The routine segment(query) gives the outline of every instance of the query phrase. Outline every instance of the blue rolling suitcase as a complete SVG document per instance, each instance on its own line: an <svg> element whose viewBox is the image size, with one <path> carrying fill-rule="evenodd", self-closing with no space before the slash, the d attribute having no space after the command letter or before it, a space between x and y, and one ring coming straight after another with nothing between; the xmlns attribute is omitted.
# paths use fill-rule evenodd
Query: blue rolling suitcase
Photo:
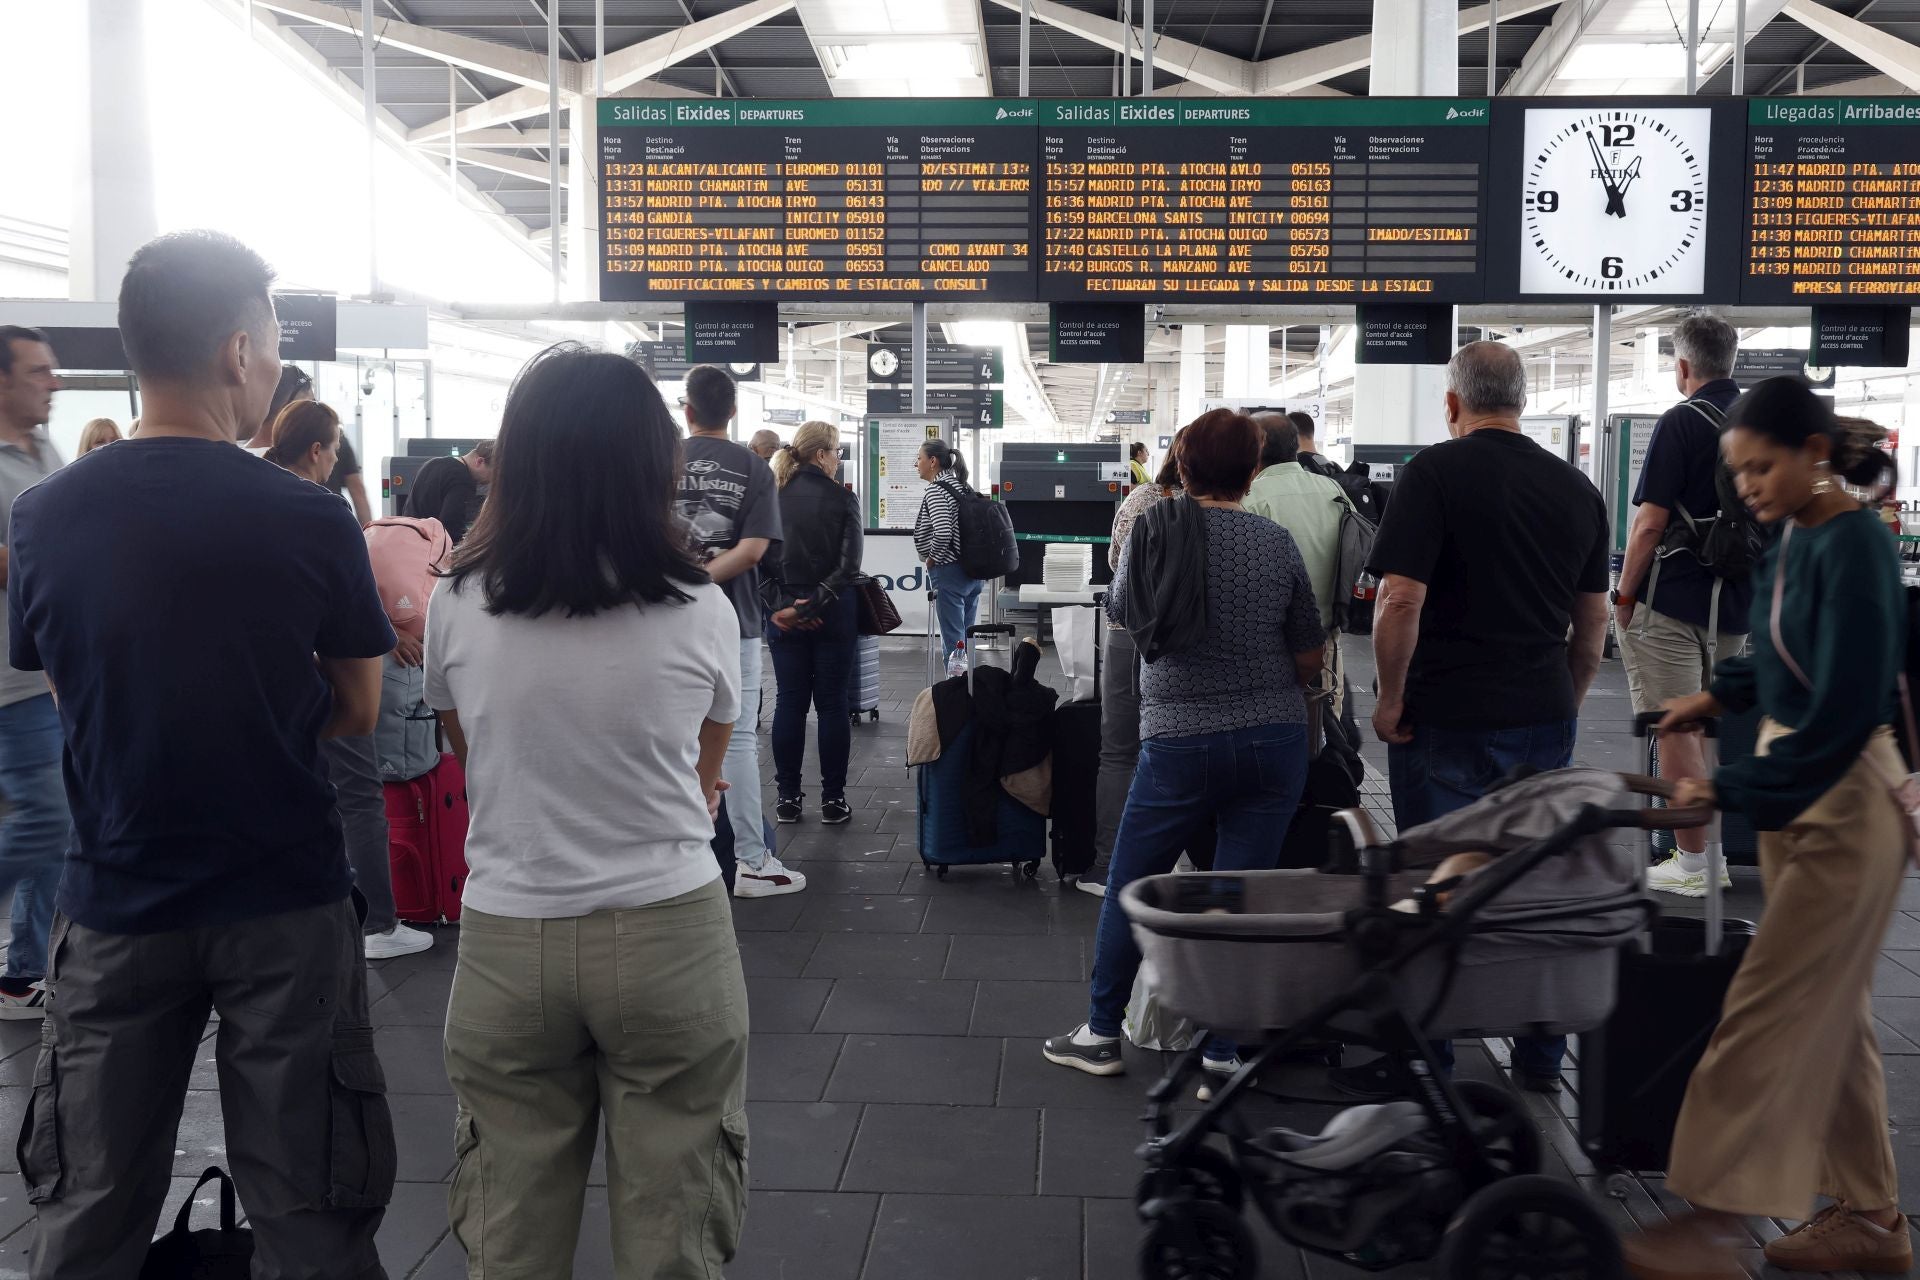
<svg viewBox="0 0 1920 1280"><path fill-rule="evenodd" d="M855 678L849 700L850 721L857 726L864 715L877 722L880 718L880 652L878 636L859 636L857 640Z"/></svg>
<svg viewBox="0 0 1920 1280"><path fill-rule="evenodd" d="M938 759L918 767L916 779L918 844L923 863L944 879L950 865L1014 864L1027 879L1034 879L1047 849L1047 819L999 790L997 797L997 838L987 845L969 845L966 819L967 777L974 730L970 723L943 750ZM987 634L1012 634L1012 627L1005 624L978 624L968 629L968 639ZM969 676L974 655L969 645Z"/></svg>

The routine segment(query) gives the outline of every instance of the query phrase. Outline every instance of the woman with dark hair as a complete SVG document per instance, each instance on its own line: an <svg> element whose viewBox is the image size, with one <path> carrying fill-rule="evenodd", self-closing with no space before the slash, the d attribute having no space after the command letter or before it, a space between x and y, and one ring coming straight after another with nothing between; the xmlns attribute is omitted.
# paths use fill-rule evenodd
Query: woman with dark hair
<svg viewBox="0 0 1920 1280"><path fill-rule="evenodd" d="M928 483L913 531L916 550L927 567L930 587L935 594L935 608L945 656L950 657L965 637L966 629L974 623L983 582L969 577L961 566L960 505L967 491L968 471L964 459L942 439L932 439L922 447L916 459L917 474Z"/></svg>
<svg viewBox="0 0 1920 1280"><path fill-rule="evenodd" d="M1763 381L1732 405L1721 452L1755 517L1781 530L1755 575L1750 655L1720 661L1711 690L1669 703L1661 732L1683 732L1708 717L1758 706L1766 715L1755 755L1721 764L1711 779L1681 780L1674 803L1739 810L1757 827L1767 910L1728 991L1718 1028L1691 1080L1673 1140L1668 1187L1696 1210L1628 1241L1629 1268L1636 1277L1743 1277L1739 1251L1749 1245L1743 1215L1803 1221L1802 1227L1765 1245L1766 1261L1788 1271L1907 1272L1913 1260L1889 1135L1886 1089L1870 995L1880 945L1898 898L1914 832L1894 789L1908 774L1890 728L1901 698L1906 608L1897 555L1875 516L1841 486L1890 487L1895 469L1871 423L1837 424L1826 402L1795 378ZM1833 1202L1815 1214L1816 1195Z"/></svg>
<svg viewBox="0 0 1920 1280"><path fill-rule="evenodd" d="M614 1274L685 1279L718 1275L737 1245L745 1201L747 997L726 894L710 843L720 802L722 757L740 704L737 613L693 558L672 507L680 475L677 430L656 387L634 361L564 343L538 355L518 374L505 404L490 498L433 597L427 621L427 691L467 772L471 809L461 935L445 1034L447 1068L458 1102L452 1229L470 1259L504 1275L567 1274L574 1251L601 1118L604 1114Z"/></svg>
<svg viewBox="0 0 1920 1280"><path fill-rule="evenodd" d="M1130 483L1136 486L1143 486L1148 483L1149 478L1146 468L1148 450L1145 443L1136 441L1131 446L1129 452L1129 463Z"/></svg>
<svg viewBox="0 0 1920 1280"><path fill-rule="evenodd" d="M772 733L778 795L775 818L782 823L798 822L804 813L801 785L808 706L816 712L823 823L840 825L852 817L845 793L851 738L847 699L856 661L858 605L852 582L859 575L863 552L862 522L855 496L837 481L841 461L838 430L827 422L802 424L792 442L776 453L772 466L779 489L781 527L788 532L769 560L763 587L769 614L767 639L776 675L777 697ZM773 892L794 891L775 885Z"/></svg>
<svg viewBox="0 0 1920 1280"><path fill-rule="evenodd" d="M1216 870L1270 869L1275 865L1302 788L1307 763L1305 687L1319 674L1326 640L1301 554L1285 529L1240 507L1259 465L1263 433L1249 418L1220 408L1189 423L1176 449L1183 495L1152 507L1136 522L1106 598L1109 619L1127 626L1146 662L1140 677L1140 751L1114 848L1097 936L1088 1021L1044 1044L1047 1060L1100 1076L1124 1071L1118 1037L1141 957L1116 895L1133 879L1168 872L1210 815L1217 819ZM1204 1049L1205 1068L1227 1075L1239 1068L1236 1046L1215 1036ZM1197 617L1167 618L1169 603Z"/></svg>
<svg viewBox="0 0 1920 1280"><path fill-rule="evenodd" d="M272 446L274 429L281 414L289 404L315 399L311 377L295 364L283 364L280 377L266 413L251 439L243 442L244 446L262 455Z"/></svg>
<svg viewBox="0 0 1920 1280"><path fill-rule="evenodd" d="M462 458L444 456L430 459L417 472L406 502L406 515L413 516L428 512L440 520L456 547L467 537L478 497L478 484L471 469Z"/></svg>
<svg viewBox="0 0 1920 1280"><path fill-rule="evenodd" d="M1120 623L1107 621L1101 665L1101 748L1096 804L1095 865L1075 880L1078 888L1096 896L1105 896L1107 875L1126 798L1134 773L1140 748L1138 654L1131 635ZM1121 503L1114 518L1108 552L1109 568L1117 569L1135 521L1152 506L1180 493L1177 453L1185 427L1176 434L1158 475L1149 483L1136 486Z"/></svg>

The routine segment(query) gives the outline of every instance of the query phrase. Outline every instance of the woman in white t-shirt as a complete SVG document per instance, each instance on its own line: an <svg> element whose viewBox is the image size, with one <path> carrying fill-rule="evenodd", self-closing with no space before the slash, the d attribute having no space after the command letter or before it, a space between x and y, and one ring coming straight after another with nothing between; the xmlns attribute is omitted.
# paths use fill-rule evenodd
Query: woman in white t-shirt
<svg viewBox="0 0 1920 1280"><path fill-rule="evenodd" d="M466 769L471 810L459 952L446 1028L446 1063L458 1102L451 1226L469 1255L504 1275L568 1274L601 1114L606 1115L609 1216L617 1277L716 1277L736 1247L745 1201L747 997L727 899L710 846L726 742L739 711L737 614L689 555L670 505L679 473L677 431L652 380L632 361L565 343L539 355L518 375L505 407L491 497L430 601L425 686Z"/></svg>

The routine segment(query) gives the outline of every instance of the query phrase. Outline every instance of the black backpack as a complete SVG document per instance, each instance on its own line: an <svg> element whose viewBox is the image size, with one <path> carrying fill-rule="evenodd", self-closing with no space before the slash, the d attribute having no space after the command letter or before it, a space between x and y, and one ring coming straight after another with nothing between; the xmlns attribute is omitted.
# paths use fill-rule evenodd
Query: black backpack
<svg viewBox="0 0 1920 1280"><path fill-rule="evenodd" d="M1682 551L1690 553L1718 579L1745 582L1759 562L1766 545L1766 534L1738 493L1732 473L1716 451L1714 482L1718 512L1703 517L1690 512L1682 505L1676 505L1678 524L1670 524L1658 554L1661 559ZM1694 398L1684 403L1723 433L1726 429L1725 414L1710 402Z"/></svg>
<svg viewBox="0 0 1920 1280"><path fill-rule="evenodd" d="M1020 568L1020 555L1012 522L1005 505L963 486L957 486L957 520L960 544L960 567L969 578L979 580L997 579L1014 573Z"/></svg>

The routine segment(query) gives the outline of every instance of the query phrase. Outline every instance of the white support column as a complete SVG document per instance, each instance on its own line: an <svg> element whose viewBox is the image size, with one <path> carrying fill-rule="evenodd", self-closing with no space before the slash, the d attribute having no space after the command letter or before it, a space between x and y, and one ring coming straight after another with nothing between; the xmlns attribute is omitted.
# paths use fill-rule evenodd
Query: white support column
<svg viewBox="0 0 1920 1280"><path fill-rule="evenodd" d="M561 110L558 0L547 0L548 38L548 193L550 268L552 297L557 304L564 296L565 288L562 266L563 235L562 216L562 183L560 162Z"/></svg>
<svg viewBox="0 0 1920 1280"><path fill-rule="evenodd" d="M1184 425L1200 415L1202 402L1206 397L1206 360L1207 354L1205 325L1185 324L1180 327L1181 346L1177 387L1177 425Z"/></svg>
<svg viewBox="0 0 1920 1280"><path fill-rule="evenodd" d="M147 121L146 69L148 65L142 0L88 0L84 7L84 118L74 168L73 216L69 249L68 294L73 301L115 301L130 255L157 233L151 139Z"/></svg>
<svg viewBox="0 0 1920 1280"><path fill-rule="evenodd" d="M599 154L597 140L598 97L583 92L570 98L567 133L569 156L566 186L566 229L568 296L585 301L598 299L598 269L600 260L599 195Z"/></svg>
<svg viewBox="0 0 1920 1280"><path fill-rule="evenodd" d="M361 0L362 91L365 140L365 172L367 215L367 260L369 297L381 297L378 245L379 226L377 166L378 144L376 128L378 108L376 86L377 64L372 22L373 0Z"/></svg>
<svg viewBox="0 0 1920 1280"><path fill-rule="evenodd" d="M1373 48L1370 95L1453 96L1459 92L1457 45L1460 21L1457 5L1449 0L1375 0L1373 11ZM1433 443L1447 438L1443 412L1444 370L1436 366L1368 365L1355 367L1352 436L1355 445Z"/></svg>
<svg viewBox="0 0 1920 1280"><path fill-rule="evenodd" d="M1271 331L1264 325L1232 325L1226 327L1222 391L1223 397L1260 397L1266 395L1271 385L1269 336Z"/></svg>

